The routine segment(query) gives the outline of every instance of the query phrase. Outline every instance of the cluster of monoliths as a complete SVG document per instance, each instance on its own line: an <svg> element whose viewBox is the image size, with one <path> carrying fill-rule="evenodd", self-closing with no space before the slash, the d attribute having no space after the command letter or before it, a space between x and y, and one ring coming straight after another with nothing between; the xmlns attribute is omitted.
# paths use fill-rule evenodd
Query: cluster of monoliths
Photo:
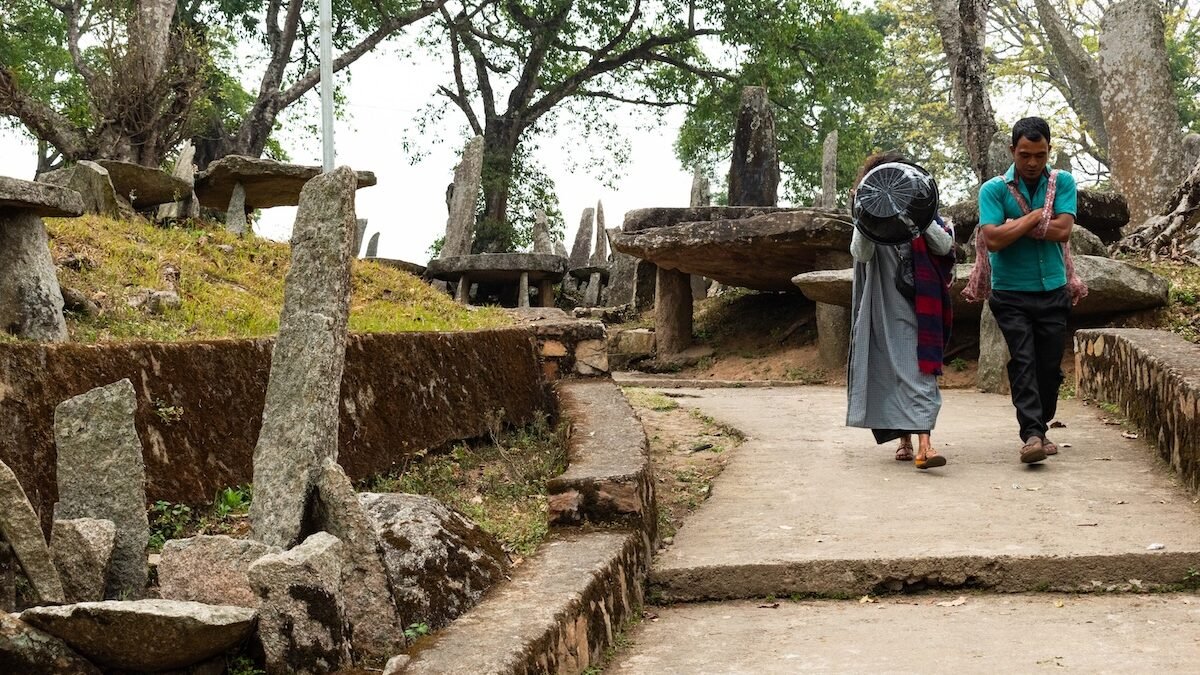
<svg viewBox="0 0 1200 675"><path fill-rule="evenodd" d="M476 136L467 142L460 162L455 169L453 183L448 192L448 217L444 242L439 257L445 258L470 254L473 242L478 194L481 185L484 142L483 136Z"/></svg>
<svg viewBox="0 0 1200 675"><path fill-rule="evenodd" d="M1179 113L1174 103L1174 91L1167 60L1162 12L1159 3L1149 0L1125 0L1108 7L1101 24L1100 59L1104 123L1110 139L1109 152L1113 184L1128 202L1131 226L1136 227L1162 209L1188 169L1182 165L1183 152Z"/></svg>

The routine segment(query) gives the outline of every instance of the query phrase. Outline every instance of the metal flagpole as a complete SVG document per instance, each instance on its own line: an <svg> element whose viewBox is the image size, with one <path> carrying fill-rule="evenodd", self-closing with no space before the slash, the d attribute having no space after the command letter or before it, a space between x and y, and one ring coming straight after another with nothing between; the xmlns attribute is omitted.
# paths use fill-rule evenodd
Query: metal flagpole
<svg viewBox="0 0 1200 675"><path fill-rule="evenodd" d="M319 0L321 100L323 155L323 171L328 172L334 168L333 119L333 82L331 28L332 20L331 0Z"/></svg>

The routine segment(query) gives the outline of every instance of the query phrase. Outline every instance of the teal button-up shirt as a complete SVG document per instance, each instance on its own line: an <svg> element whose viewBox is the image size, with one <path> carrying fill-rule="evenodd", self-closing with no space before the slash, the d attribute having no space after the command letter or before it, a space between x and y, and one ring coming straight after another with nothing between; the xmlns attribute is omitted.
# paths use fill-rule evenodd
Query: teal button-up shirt
<svg viewBox="0 0 1200 675"><path fill-rule="evenodd" d="M1003 250L989 254L992 273L991 284L993 289L1016 291L1048 291L1063 287L1067 282L1061 243L1024 236ZM1024 181L1016 174L1014 166L1010 166L1005 175L992 178L980 188L979 199L980 227L996 226L1022 216L1023 212L1008 189L1007 184L1014 184L1034 211L1041 209L1045 203L1049 171L1044 172L1031 196ZM1069 172L1059 171L1057 178L1056 194L1053 206L1053 215L1077 214L1077 190L1075 180Z"/></svg>

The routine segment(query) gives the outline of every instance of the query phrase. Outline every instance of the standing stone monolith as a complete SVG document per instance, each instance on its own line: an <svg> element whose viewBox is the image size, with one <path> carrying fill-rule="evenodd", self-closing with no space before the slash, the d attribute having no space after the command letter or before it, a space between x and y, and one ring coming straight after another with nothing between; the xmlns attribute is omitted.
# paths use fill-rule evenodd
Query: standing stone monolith
<svg viewBox="0 0 1200 675"><path fill-rule="evenodd" d="M615 306L633 303L634 286L636 277L637 258L613 249L609 281L607 289L610 305ZM620 233L620 227L609 228L610 238Z"/></svg>
<svg viewBox="0 0 1200 675"><path fill-rule="evenodd" d="M158 220L189 218L199 218L199 203L192 191L185 195L180 195L181 199L177 201L160 205L157 211ZM181 148L172 173L174 177L181 179L190 186L194 186L196 169L194 162L195 148L190 141L186 141Z"/></svg>
<svg viewBox="0 0 1200 675"><path fill-rule="evenodd" d="M735 206L774 206L777 202L777 193L780 176L774 117L768 99L766 89L762 87L744 87L741 96L741 103L735 129L732 160L729 177L728 204Z"/></svg>
<svg viewBox="0 0 1200 675"><path fill-rule="evenodd" d="M38 598L44 602L58 603L64 601L64 591L50 551L39 524L38 518L15 474L8 465L0 461L0 545L7 543ZM0 599L0 604L8 604L8 599Z"/></svg>
<svg viewBox="0 0 1200 675"><path fill-rule="evenodd" d="M376 231L368 241L365 256L368 257L376 257L378 253L378 248L380 233Z"/></svg>
<svg viewBox="0 0 1200 675"><path fill-rule="evenodd" d="M553 253L561 257L567 258L569 255L562 240L556 238L553 242Z"/></svg>
<svg viewBox="0 0 1200 675"><path fill-rule="evenodd" d="M484 136L476 136L466 143L461 160L455 170L453 188L449 196L449 217L447 223L445 239L440 257L444 258L470 254L473 242L478 194L481 186L484 143Z"/></svg>
<svg viewBox="0 0 1200 675"><path fill-rule="evenodd" d="M228 231L240 235L245 233L247 228L246 207L246 196L244 186L239 182L233 187L229 203L226 212L226 219L225 226Z"/></svg>
<svg viewBox="0 0 1200 675"><path fill-rule="evenodd" d="M368 219L364 218L357 218L353 248L353 254L357 257L362 249L362 241L368 225Z"/></svg>
<svg viewBox="0 0 1200 675"><path fill-rule="evenodd" d="M835 208L837 204L837 167L838 131L835 129L828 134L823 144L822 167L822 191L816 206L823 208Z"/></svg>
<svg viewBox="0 0 1200 675"><path fill-rule="evenodd" d="M535 220L533 230L533 252L541 254L553 254L554 248L551 238L546 214L544 210L539 208L534 211Z"/></svg>
<svg viewBox="0 0 1200 675"><path fill-rule="evenodd" d="M350 275L355 219L354 201L357 179L351 168L342 167L310 180L302 190L291 241L291 263L285 282L285 294L278 335L273 350L260 435L253 455L254 497L250 511L254 539L286 549L299 541L304 518L322 461L337 458L340 392L344 361L350 293Z"/></svg>
<svg viewBox="0 0 1200 675"><path fill-rule="evenodd" d="M602 203L598 201L596 206L595 243L590 263L593 266L602 267L608 265L608 234L605 224L604 213Z"/></svg>
<svg viewBox="0 0 1200 675"><path fill-rule="evenodd" d="M1160 4L1152 0L1124 0L1110 6L1105 13L1101 25L1100 45L1101 89L1105 126L1109 136L1110 165L1114 186L1128 201L1131 227L1137 227L1161 211L1184 176L1181 124L1175 99L1165 42L1165 30Z"/></svg>
<svg viewBox="0 0 1200 675"><path fill-rule="evenodd" d="M589 265L593 232L594 209L590 207L584 209L569 258L569 267L575 270Z"/></svg>
<svg viewBox="0 0 1200 675"><path fill-rule="evenodd" d="M710 182L708 176L704 174L701 166L697 164L694 168L693 179L690 192L689 204L694 207L697 206L708 206L711 202L711 195Z"/></svg>
<svg viewBox="0 0 1200 675"><path fill-rule="evenodd" d="M54 508L55 521L86 518L110 520L116 528L112 557L105 585L105 598L137 599L143 597L147 582L146 548L150 533L146 509L145 472L142 447L135 424L137 405L135 390L128 378L93 390L59 403L55 410L54 427L57 462L58 501Z"/></svg>

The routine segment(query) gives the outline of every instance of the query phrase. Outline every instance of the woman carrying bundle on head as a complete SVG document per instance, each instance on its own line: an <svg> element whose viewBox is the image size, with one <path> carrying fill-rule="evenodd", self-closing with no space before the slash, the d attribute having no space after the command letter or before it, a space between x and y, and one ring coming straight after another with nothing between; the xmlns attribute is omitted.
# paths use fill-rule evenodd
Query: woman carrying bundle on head
<svg viewBox="0 0 1200 675"><path fill-rule="evenodd" d="M848 399L847 426L871 429L878 444L901 439L894 459L914 462L917 468L924 469L946 465L946 458L935 451L929 438L942 404L937 378L941 374L944 348L949 338L952 314L949 290L954 269L953 234L937 214L938 200L936 183L927 171L893 152L870 156L860 170L851 197L855 226L851 246L854 265L850 346L847 375ZM915 455L911 436L919 438Z"/></svg>

